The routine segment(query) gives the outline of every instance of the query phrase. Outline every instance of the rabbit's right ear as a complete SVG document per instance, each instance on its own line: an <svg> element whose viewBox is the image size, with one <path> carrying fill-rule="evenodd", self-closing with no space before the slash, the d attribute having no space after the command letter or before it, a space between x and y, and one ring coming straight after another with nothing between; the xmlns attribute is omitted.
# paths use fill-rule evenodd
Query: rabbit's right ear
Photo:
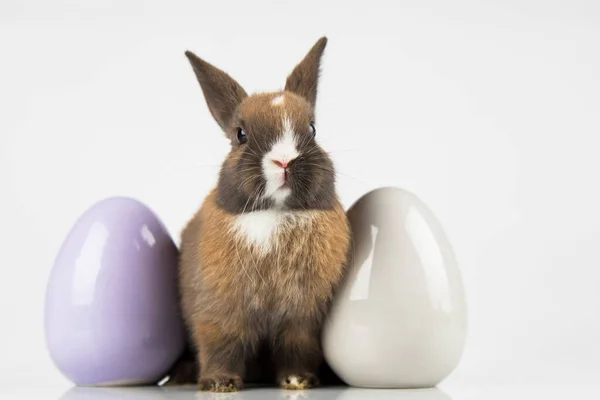
<svg viewBox="0 0 600 400"><path fill-rule="evenodd" d="M305 57L295 68L287 78L286 82L285 89L304 97L314 108L316 101L321 58L327 43L327 38L322 36L311 49Z"/></svg>
<svg viewBox="0 0 600 400"><path fill-rule="evenodd" d="M201 87L209 109L212 115L221 128L225 131L236 108L247 95L244 89L232 78L226 73L203 60L190 51L186 51L185 54L190 62Z"/></svg>

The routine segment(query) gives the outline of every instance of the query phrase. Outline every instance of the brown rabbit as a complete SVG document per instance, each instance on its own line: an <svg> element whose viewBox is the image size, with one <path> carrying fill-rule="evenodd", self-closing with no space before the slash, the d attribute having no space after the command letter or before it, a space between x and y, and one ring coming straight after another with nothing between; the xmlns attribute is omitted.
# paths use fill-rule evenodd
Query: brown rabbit
<svg viewBox="0 0 600 400"><path fill-rule="evenodd" d="M305 389L319 384L317 371L322 364L320 332L333 295L344 274L350 242L350 232L345 213L336 196L334 187L335 177L331 160L315 141L315 108L320 61L328 39L322 37L288 77L283 91L250 95L230 76L190 52L186 53L202 89L210 112L231 142L231 151L222 165L217 186L208 196L182 233L180 284L184 317L197 353L200 370L198 384L200 389L223 392L242 389L244 380L254 373L247 365L260 354L267 354L272 364L278 384L285 389Z"/></svg>

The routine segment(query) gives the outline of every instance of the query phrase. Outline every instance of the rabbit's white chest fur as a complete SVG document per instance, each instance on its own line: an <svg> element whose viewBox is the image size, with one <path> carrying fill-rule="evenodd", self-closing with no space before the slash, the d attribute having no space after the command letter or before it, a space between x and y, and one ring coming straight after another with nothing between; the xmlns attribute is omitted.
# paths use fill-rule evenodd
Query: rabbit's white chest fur
<svg viewBox="0 0 600 400"><path fill-rule="evenodd" d="M262 210L242 214L236 218L232 227L238 239L245 241L248 247L253 247L262 253L266 253L275 248L279 234L283 233L287 230L306 227L311 224L315 216L315 212L307 211Z"/></svg>

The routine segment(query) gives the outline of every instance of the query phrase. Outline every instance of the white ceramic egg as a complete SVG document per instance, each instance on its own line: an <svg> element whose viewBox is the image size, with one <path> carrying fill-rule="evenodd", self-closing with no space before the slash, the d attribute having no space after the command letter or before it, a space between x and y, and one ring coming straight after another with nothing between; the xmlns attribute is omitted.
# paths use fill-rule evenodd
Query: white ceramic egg
<svg viewBox="0 0 600 400"><path fill-rule="evenodd" d="M435 386L453 371L460 359L466 339L466 306L462 281L453 250L438 220L426 205L412 193L398 188L380 188L366 194L347 211L353 234L353 255L348 276L335 300L323 330L323 349L327 361L335 372L350 386L367 388L422 388Z"/></svg>

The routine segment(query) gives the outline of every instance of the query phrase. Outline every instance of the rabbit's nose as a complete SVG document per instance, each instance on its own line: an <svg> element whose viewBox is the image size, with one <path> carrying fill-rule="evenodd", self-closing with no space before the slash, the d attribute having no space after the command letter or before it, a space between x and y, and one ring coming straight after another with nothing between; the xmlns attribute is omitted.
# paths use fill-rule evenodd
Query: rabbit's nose
<svg viewBox="0 0 600 400"><path fill-rule="evenodd" d="M278 166L284 169L288 168L289 164L294 160L292 159L287 159L285 160L272 160L273 163Z"/></svg>

